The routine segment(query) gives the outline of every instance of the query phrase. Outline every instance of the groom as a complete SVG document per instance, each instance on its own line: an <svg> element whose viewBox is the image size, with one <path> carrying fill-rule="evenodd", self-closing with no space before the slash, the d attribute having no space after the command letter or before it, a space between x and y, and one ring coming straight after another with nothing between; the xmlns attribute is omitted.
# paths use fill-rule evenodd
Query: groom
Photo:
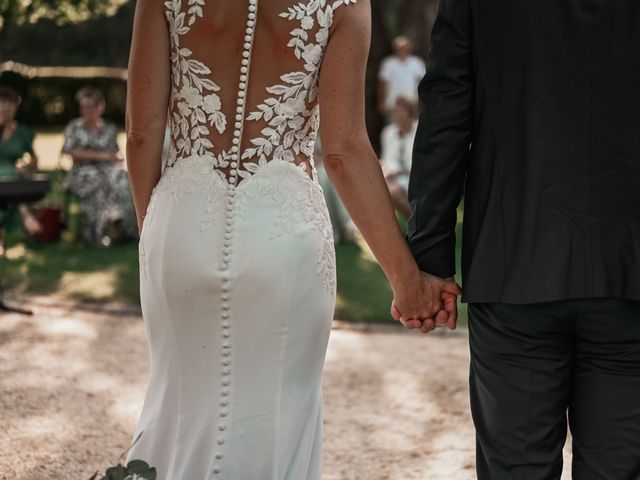
<svg viewBox="0 0 640 480"><path fill-rule="evenodd" d="M636 480L640 478L640 53L640 2L635 0L440 0L439 14L433 30L428 70L419 88L422 111L415 146L409 193L413 210L407 239L422 270L442 279L454 275L456 208L464 191L464 221L462 259L464 301L469 303L470 373L471 407L477 434L477 472L479 480L559 480L568 420L573 436L573 478L577 480Z"/></svg>

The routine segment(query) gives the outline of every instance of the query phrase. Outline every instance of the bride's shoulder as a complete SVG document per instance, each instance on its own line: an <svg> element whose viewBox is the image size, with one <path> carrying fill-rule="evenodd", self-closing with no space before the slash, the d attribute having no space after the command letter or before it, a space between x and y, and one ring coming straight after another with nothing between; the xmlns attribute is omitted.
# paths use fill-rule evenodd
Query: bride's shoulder
<svg viewBox="0 0 640 480"><path fill-rule="evenodd" d="M165 9L168 2L160 0L136 0L136 7L141 8L147 10L163 11Z"/></svg>
<svg viewBox="0 0 640 480"><path fill-rule="evenodd" d="M371 8L371 0L327 0L327 5L331 6L336 18L362 15L364 13L370 12Z"/></svg>
<svg viewBox="0 0 640 480"><path fill-rule="evenodd" d="M137 0L135 7L135 14L138 20L143 22L150 18L161 16L164 17L167 2L160 0Z"/></svg>
<svg viewBox="0 0 640 480"><path fill-rule="evenodd" d="M331 6L333 11L332 31L341 28L348 30L368 25L371 20L371 4L370 0L327 0L327 4Z"/></svg>

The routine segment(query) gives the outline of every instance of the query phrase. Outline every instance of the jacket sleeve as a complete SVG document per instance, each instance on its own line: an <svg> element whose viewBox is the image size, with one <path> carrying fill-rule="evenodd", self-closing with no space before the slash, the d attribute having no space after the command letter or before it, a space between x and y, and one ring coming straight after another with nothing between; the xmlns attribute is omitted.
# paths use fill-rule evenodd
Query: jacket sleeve
<svg viewBox="0 0 640 480"><path fill-rule="evenodd" d="M441 0L438 14L432 33L432 44L427 63L427 71L419 85L420 117L413 152L413 159L409 187L409 199L413 210L408 225L407 242L421 270L445 278L455 275L455 229L457 220L456 209L462 194L473 129L474 82L472 48L472 24L470 0Z"/></svg>

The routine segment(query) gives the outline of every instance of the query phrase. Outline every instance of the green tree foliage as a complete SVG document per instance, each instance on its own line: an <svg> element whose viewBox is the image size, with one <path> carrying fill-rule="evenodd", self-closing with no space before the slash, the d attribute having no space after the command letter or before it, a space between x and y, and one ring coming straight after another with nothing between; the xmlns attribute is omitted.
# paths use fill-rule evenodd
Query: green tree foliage
<svg viewBox="0 0 640 480"><path fill-rule="evenodd" d="M85 66L126 67L127 63L135 5L135 1L111 0L31 0L41 5L48 4L58 5L59 9L40 17L35 21L24 21L24 15L21 20L17 17L4 29L0 30L0 62L10 60L34 66ZM97 5L92 12L78 6L91 3ZM4 2L25 2L29 0L0 0L0 5ZM83 19L71 20L69 16Z"/></svg>
<svg viewBox="0 0 640 480"><path fill-rule="evenodd" d="M121 4L123 0L0 0L0 29L4 30L14 25L34 22L41 18L48 18L62 24L71 21L78 21L89 18L93 15L108 13Z"/></svg>
<svg viewBox="0 0 640 480"><path fill-rule="evenodd" d="M11 60L34 66L94 66L126 68L135 6L135 0L0 0L0 21L4 21L6 28L0 27L0 61ZM367 73L367 124L372 142L377 145L382 122L377 110L377 75L381 60L391 53L391 41L398 34L408 35L414 42L417 54L426 57L429 47L430 32L436 15L438 0L372 0L372 41ZM23 79L17 82L25 97L34 103L25 102L23 109L24 115L40 125L62 122L74 113L73 92L84 83L97 84L97 81L71 80L65 82L54 79ZM119 80L97 85L113 93L108 103L116 110L108 114L114 119L123 113L118 110L124 103L122 96L123 86Z"/></svg>

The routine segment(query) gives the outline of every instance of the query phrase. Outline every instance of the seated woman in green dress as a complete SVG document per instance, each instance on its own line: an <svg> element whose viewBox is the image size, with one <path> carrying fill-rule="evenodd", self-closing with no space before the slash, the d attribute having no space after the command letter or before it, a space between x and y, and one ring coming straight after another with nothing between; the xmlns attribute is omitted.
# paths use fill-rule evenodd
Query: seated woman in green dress
<svg viewBox="0 0 640 480"><path fill-rule="evenodd" d="M137 237L137 223L130 190L127 171L123 167L123 157L119 150L117 142L117 131L115 125L102 118L105 107L104 97L100 91L92 87L84 87L76 95L80 110L80 118L71 121L65 130L63 153L70 155L73 160L73 166L66 180L66 188L78 197L83 215L84 237L88 243L98 246L108 246L115 240L133 239Z"/></svg>
<svg viewBox="0 0 640 480"><path fill-rule="evenodd" d="M18 108L21 102L21 98L16 90L8 86L0 86L0 178L11 178L16 177L23 173L27 173L37 170L38 159L33 149L34 131L25 125L18 123L15 119ZM19 204L18 208L24 228L27 234L32 236L42 232L42 226L31 212L26 204ZM19 168L16 164L28 154L28 162Z"/></svg>

